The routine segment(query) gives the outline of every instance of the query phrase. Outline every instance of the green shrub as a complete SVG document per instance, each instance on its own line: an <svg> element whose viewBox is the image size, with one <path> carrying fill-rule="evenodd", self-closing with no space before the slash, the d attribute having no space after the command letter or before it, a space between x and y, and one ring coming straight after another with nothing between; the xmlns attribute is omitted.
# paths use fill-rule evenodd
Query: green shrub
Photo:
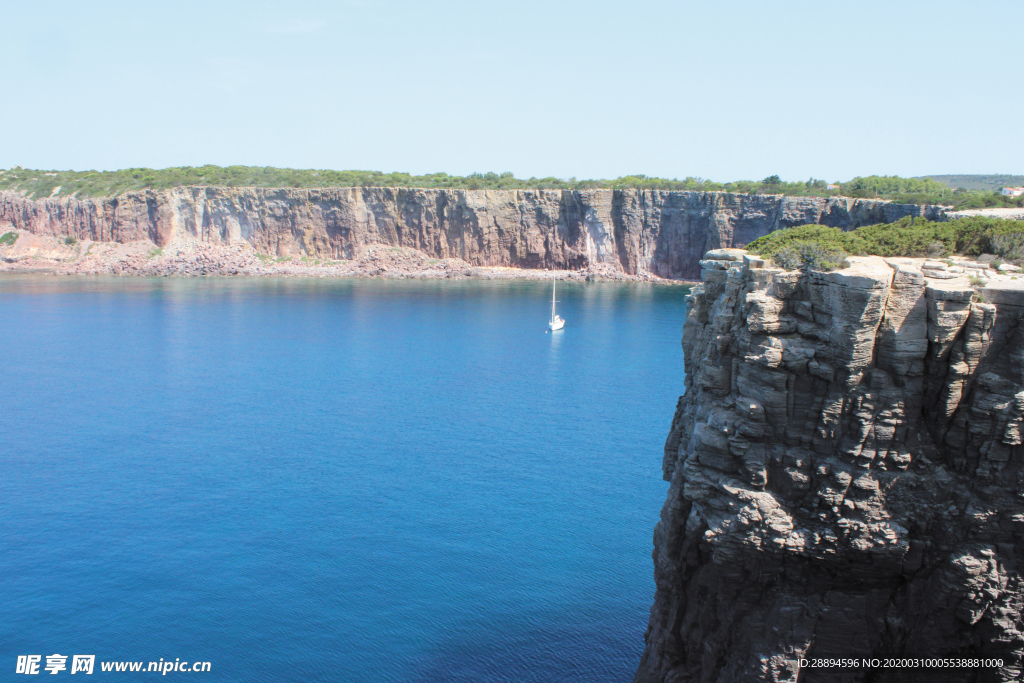
<svg viewBox="0 0 1024 683"><path fill-rule="evenodd" d="M77 239L73 236L69 236L65 238L64 243L66 245L72 246L76 244L77 243Z"/></svg>
<svg viewBox="0 0 1024 683"><path fill-rule="evenodd" d="M750 243L746 249L765 258L771 258L782 249L806 243L814 243L827 250L839 250L856 255L876 255L886 257L928 257L937 258L947 253L957 253L974 256L993 252L1007 261L1024 260L1024 228L1019 221L993 218L975 217L939 222L907 217L891 224L877 224L846 232L839 229L817 225L800 226L773 232Z"/></svg>
<svg viewBox="0 0 1024 683"><path fill-rule="evenodd" d="M987 281L977 276L973 275L969 277L970 284L973 286L979 286L983 287L987 285Z"/></svg>
<svg viewBox="0 0 1024 683"><path fill-rule="evenodd" d="M1007 258L1007 250L1020 247L1024 242L1024 228L1020 221L994 218L978 217L971 217L950 221L957 229L957 247L960 253L974 256L986 253L992 253ZM1005 245L998 248L997 243Z"/></svg>
<svg viewBox="0 0 1024 683"><path fill-rule="evenodd" d="M852 232L844 232L837 228L818 225L806 225L773 232L750 243L746 248L752 253L760 254L763 258L772 258L779 251L785 248L807 243L817 244L824 248L842 250L848 253L862 253L867 245Z"/></svg>
<svg viewBox="0 0 1024 683"><path fill-rule="evenodd" d="M775 264L788 270L806 267L810 269L828 271L849 266L847 259L848 254L840 248L828 247L812 242L792 243L778 251L771 257Z"/></svg>
<svg viewBox="0 0 1024 683"><path fill-rule="evenodd" d="M997 267L1004 262L1002 259L1012 262L1024 260L1024 232L992 235L989 239L992 252L1003 258L992 260L992 266Z"/></svg>
<svg viewBox="0 0 1024 683"><path fill-rule="evenodd" d="M163 249L162 247L156 247L148 252L148 258L152 259L161 255L162 255Z"/></svg>
<svg viewBox="0 0 1024 683"><path fill-rule="evenodd" d="M19 237L18 233L12 232L8 232L0 236L0 246L5 245L13 245Z"/></svg>
<svg viewBox="0 0 1024 683"><path fill-rule="evenodd" d="M921 257L933 255L937 256L956 251L957 235L953 222L935 222L922 219L903 220L890 224L879 224L860 228L853 232L865 241L867 253L886 257L903 256L914 256Z"/></svg>

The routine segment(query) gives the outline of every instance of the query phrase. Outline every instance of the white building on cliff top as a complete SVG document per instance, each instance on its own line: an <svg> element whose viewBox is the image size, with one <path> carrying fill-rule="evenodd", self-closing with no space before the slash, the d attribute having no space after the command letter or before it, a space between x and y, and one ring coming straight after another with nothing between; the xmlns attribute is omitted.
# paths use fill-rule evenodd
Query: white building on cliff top
<svg viewBox="0 0 1024 683"><path fill-rule="evenodd" d="M1001 189L1004 196L1012 196L1014 197L1024 195L1024 187L1005 187Z"/></svg>

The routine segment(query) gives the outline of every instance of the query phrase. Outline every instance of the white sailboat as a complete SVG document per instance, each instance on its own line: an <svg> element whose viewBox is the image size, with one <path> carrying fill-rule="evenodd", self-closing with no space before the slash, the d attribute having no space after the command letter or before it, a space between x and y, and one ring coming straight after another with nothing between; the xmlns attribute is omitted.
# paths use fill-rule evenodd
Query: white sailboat
<svg viewBox="0 0 1024 683"><path fill-rule="evenodd" d="M554 271L553 274L552 302L551 317L549 323L549 327L552 332L563 328L566 321L556 314L556 302L555 295L556 281Z"/></svg>

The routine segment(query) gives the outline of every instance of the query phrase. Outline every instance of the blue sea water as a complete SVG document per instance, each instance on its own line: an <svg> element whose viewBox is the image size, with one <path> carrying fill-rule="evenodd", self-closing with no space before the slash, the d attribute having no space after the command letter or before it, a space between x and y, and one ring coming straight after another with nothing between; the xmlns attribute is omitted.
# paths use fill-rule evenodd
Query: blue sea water
<svg viewBox="0 0 1024 683"><path fill-rule="evenodd" d="M210 661L210 673L167 673L169 679L214 681L489 682L629 682L639 659L653 592L651 538L667 486L661 479L662 448L684 377L680 341L686 288L630 284L566 284L558 288L566 330L546 334L550 285L523 281L383 281L361 280L68 278L23 275L0 277L0 680L13 679L18 654L96 654L96 675L150 680L157 674L101 674L102 661Z"/></svg>

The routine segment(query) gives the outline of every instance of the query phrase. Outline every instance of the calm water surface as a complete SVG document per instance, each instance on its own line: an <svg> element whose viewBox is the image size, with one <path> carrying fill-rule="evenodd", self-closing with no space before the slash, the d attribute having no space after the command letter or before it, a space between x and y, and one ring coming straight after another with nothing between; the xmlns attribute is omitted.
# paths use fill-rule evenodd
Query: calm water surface
<svg viewBox="0 0 1024 683"><path fill-rule="evenodd" d="M661 450L684 379L680 337L685 314L684 287L600 284L559 286L564 332L545 334L551 290L544 283L100 278L0 277L0 668L12 675L18 654L96 654L98 661L178 659L211 661L210 674L169 673L167 680L201 676L204 681L500 682L631 681L654 592L650 538L667 486L660 478ZM121 681L155 676L119 674Z"/></svg>

